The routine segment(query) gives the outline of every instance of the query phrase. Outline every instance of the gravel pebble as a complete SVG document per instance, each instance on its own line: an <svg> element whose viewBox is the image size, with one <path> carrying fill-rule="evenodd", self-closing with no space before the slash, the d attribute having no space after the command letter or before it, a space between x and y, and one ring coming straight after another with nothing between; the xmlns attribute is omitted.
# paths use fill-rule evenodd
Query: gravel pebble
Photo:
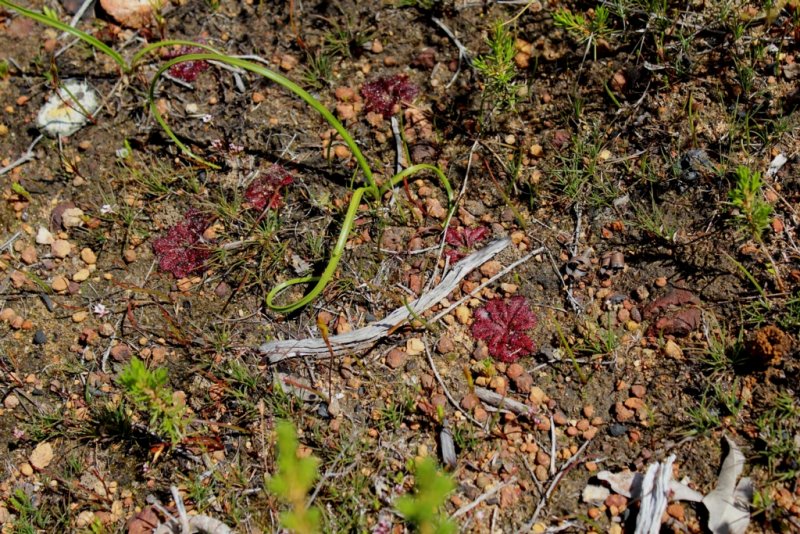
<svg viewBox="0 0 800 534"><path fill-rule="evenodd" d="M390 351L386 356L385 363L388 367L392 369L396 369L402 366L405 362L407 358L406 352L396 348Z"/></svg>
<svg viewBox="0 0 800 534"><path fill-rule="evenodd" d="M460 404L463 409L467 411L471 411L480 404L478 397L474 394L466 394L462 399Z"/></svg>
<svg viewBox="0 0 800 534"><path fill-rule="evenodd" d="M50 231L43 227L39 227L38 231L35 239L37 244L44 245L49 245L53 244L54 240L55 240L53 235Z"/></svg>
<svg viewBox="0 0 800 534"><path fill-rule="evenodd" d="M123 253L123 258L125 262L129 264L135 262L137 258L137 255L134 249L126 249Z"/></svg>
<svg viewBox="0 0 800 534"><path fill-rule="evenodd" d="M82 268L72 275L72 280L79 283L85 281L89 278L91 274L89 270L85 268Z"/></svg>
<svg viewBox="0 0 800 534"><path fill-rule="evenodd" d="M20 402L17 396L13 394L9 394L4 398L3 404L6 409L12 410L19 406Z"/></svg>
<svg viewBox="0 0 800 534"><path fill-rule="evenodd" d="M20 254L20 258L26 265L30 265L34 263L38 260L37 250L31 245L29 245L24 248Z"/></svg>
<svg viewBox="0 0 800 534"><path fill-rule="evenodd" d="M541 405L545 397L545 393L541 388L537 386L532 386L529 396L529 400L536 406Z"/></svg>
<svg viewBox="0 0 800 534"><path fill-rule="evenodd" d="M53 280L51 284L52 289L57 292L61 292L67 290L69 286L68 281L65 277L61 276L56 276Z"/></svg>
<svg viewBox="0 0 800 534"><path fill-rule="evenodd" d="M629 420L634 417L635 414L633 410L629 409L626 405L621 402L616 402L615 407L616 420L621 423Z"/></svg>
<svg viewBox="0 0 800 534"><path fill-rule="evenodd" d="M65 240L61 239L57 239L52 243L51 247L51 251L54 256L58 258L65 258L70 254L71 250L71 246L69 242Z"/></svg>
<svg viewBox="0 0 800 534"><path fill-rule="evenodd" d="M498 274L502 269L502 265L499 261L495 260L490 260L482 265L479 270L486 277L490 278Z"/></svg>
<svg viewBox="0 0 800 534"><path fill-rule="evenodd" d="M33 343L37 345L41 345L46 343L47 341L47 337L45 333L41 330L37 330L34 335L33 339Z"/></svg>
<svg viewBox="0 0 800 534"><path fill-rule="evenodd" d="M82 260L88 265L92 265L96 264L97 259L95 253L89 248L82 248L80 255Z"/></svg>
<svg viewBox="0 0 800 534"><path fill-rule="evenodd" d="M614 423L609 426L608 429L609 434L613 437L619 437L625 434L628 428L624 425Z"/></svg>

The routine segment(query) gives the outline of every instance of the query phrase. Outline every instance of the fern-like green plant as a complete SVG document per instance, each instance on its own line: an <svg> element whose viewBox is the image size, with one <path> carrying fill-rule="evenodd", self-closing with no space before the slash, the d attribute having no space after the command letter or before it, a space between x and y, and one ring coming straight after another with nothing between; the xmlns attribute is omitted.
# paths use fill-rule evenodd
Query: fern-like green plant
<svg viewBox="0 0 800 534"><path fill-rule="evenodd" d="M405 495L397 499L394 504L396 508L408 523L412 523L420 534L449 534L457 532L457 524L440 510L450 492L455 488L455 484L450 476L440 473L434 460L427 457L416 463L414 493L410 495Z"/></svg>
<svg viewBox="0 0 800 534"><path fill-rule="evenodd" d="M486 41L490 49L489 53L478 57L473 60L472 65L478 73L484 85L483 94L483 101L490 101L495 108L502 109L513 108L517 102L519 85L514 81L518 74L518 70L514 60L515 52L515 40L512 34L500 20L494 24L490 35Z"/></svg>
<svg viewBox="0 0 800 534"><path fill-rule="evenodd" d="M729 192L729 201L732 207L736 209L735 218L741 229L748 231L755 240L760 241L763 232L769 225L773 209L771 205L764 199L762 190L763 184L761 173L756 171L751 171L748 167L740 166L736 168L737 185Z"/></svg>
<svg viewBox="0 0 800 534"><path fill-rule="evenodd" d="M586 44L586 49L584 55L584 59L588 54L589 50L593 50L593 56L596 61L597 56L596 51L597 38L606 38L613 33L609 25L609 18L610 12L608 8L600 4L595 10L593 18L587 18L580 14L575 14L564 8L560 8L555 11L553 15L553 20L556 26L565 30L582 45Z"/></svg>
<svg viewBox="0 0 800 534"><path fill-rule="evenodd" d="M280 522L283 527L296 534L309 534L320 532L320 512L318 508L308 506L308 495L318 477L318 468L319 460L314 457L299 458L297 454L298 450L298 441L295 429L291 423L284 421L279 421L276 425L278 448L278 473L268 481L268 489L280 499L289 505L290 509L280 514Z"/></svg>
<svg viewBox="0 0 800 534"><path fill-rule="evenodd" d="M168 372L166 368L148 369L142 360L133 357L129 363L122 371L117 380L124 390L126 396L137 410L148 415L150 429L167 437L172 446L177 445L183 439L189 420L185 403L168 386Z"/></svg>

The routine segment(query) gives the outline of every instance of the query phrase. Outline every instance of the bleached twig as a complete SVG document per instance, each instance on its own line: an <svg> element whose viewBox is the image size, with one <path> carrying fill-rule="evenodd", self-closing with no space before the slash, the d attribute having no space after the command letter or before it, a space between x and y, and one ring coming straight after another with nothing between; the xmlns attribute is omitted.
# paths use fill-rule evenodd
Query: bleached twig
<svg viewBox="0 0 800 534"><path fill-rule="evenodd" d="M444 87L449 88L455 82L460 72L462 64L462 60L469 64L471 60L470 61L469 51L458 39L450 28L445 25L443 21L435 17L432 17L432 21L443 30L454 43L459 52L457 69L449 83Z"/></svg>
<svg viewBox="0 0 800 534"><path fill-rule="evenodd" d="M274 363L303 355L307 355L317 358L328 358L332 349L334 355L357 352L370 348L381 339L386 336L396 327L415 315L420 315L451 293L468 274L509 246L511 242L507 237L492 243L459 261L437 286L417 299L395 310L383 319L374 322L365 327L343 334L329 337L330 349L325 340L317 338L297 340L282 340L267 342L259 347L259 351L267 356L270 363Z"/></svg>

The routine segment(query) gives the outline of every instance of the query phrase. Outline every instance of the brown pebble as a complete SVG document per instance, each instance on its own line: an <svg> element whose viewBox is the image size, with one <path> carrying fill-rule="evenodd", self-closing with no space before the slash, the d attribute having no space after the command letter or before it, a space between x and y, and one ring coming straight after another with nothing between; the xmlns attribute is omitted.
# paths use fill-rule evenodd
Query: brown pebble
<svg viewBox="0 0 800 534"><path fill-rule="evenodd" d="M543 390L537 386L532 387L529 395L529 399L533 404L537 406L541 404L545 398L545 394Z"/></svg>
<svg viewBox="0 0 800 534"><path fill-rule="evenodd" d="M594 413L594 406L592 405L587 405L583 407L583 415L587 418L591 419Z"/></svg>
<svg viewBox="0 0 800 534"><path fill-rule="evenodd" d="M70 254L71 250L71 246L69 242L65 240L61 239L56 239L51 245L51 251L53 255L58 258L65 258Z"/></svg>
<svg viewBox="0 0 800 534"><path fill-rule="evenodd" d="M385 362L388 367L392 369L395 369L401 366L405 363L407 356L406 352L400 349L396 348L390 351L385 358Z"/></svg>
<svg viewBox="0 0 800 534"><path fill-rule="evenodd" d="M587 430L590 426L590 421L586 419L582 419L577 422L576 427L576 428L582 432Z"/></svg>
<svg viewBox="0 0 800 534"><path fill-rule="evenodd" d="M470 393L470 394L465 395L462 399L460 404L463 409L469 412L471 412L474 408L480 404L480 400L478 398L475 394Z"/></svg>
<svg viewBox="0 0 800 534"><path fill-rule="evenodd" d="M644 406L644 402L642 399L635 397L629 397L624 403L625 407L634 410L641 410Z"/></svg>
<svg viewBox="0 0 800 534"><path fill-rule="evenodd" d="M673 518L682 523L685 522L685 510L682 504L678 503L672 503L667 506L666 512L669 516Z"/></svg>
<svg viewBox="0 0 800 534"><path fill-rule="evenodd" d="M116 361L119 362L127 361L131 355L131 350L127 344L123 343L119 343L113 347L110 352L111 357Z"/></svg>
<svg viewBox="0 0 800 534"><path fill-rule="evenodd" d="M599 417L596 417L592 418L591 423L592 426L600 426L605 423L604 422L603 418L598 416Z"/></svg>
<svg viewBox="0 0 800 534"><path fill-rule="evenodd" d="M667 278L665 277L657 277L654 282L657 287L662 288L666 286L667 284Z"/></svg>
<svg viewBox="0 0 800 534"><path fill-rule="evenodd" d="M443 335L439 340L436 347L437 351L441 354L445 354L453 352L455 349L455 345L452 339L447 335Z"/></svg>
<svg viewBox="0 0 800 534"><path fill-rule="evenodd" d="M499 273L502 269L502 265L499 261L495 260L490 260L482 265L479 270L485 276L489 278L493 277Z"/></svg>
<svg viewBox="0 0 800 534"><path fill-rule="evenodd" d="M549 477L548 471L546 467L542 465L537 465L534 470L534 473L537 479L541 482L547 481Z"/></svg>
<svg viewBox="0 0 800 534"><path fill-rule="evenodd" d="M510 379L514 380L525 372L524 368L520 364L514 363L510 365L507 370L506 374Z"/></svg>
<svg viewBox="0 0 800 534"><path fill-rule="evenodd" d="M51 286L54 291L59 292L65 291L69 288L69 283L67 279L63 276L57 276L52 280Z"/></svg>
<svg viewBox="0 0 800 534"><path fill-rule="evenodd" d="M617 402L615 405L616 420L621 423L629 420L635 416L634 412L626 407L622 402Z"/></svg>
<svg viewBox="0 0 800 534"><path fill-rule="evenodd" d="M114 333L115 329L113 325L109 323L103 323L98 330L99 335L103 337L111 337Z"/></svg>
<svg viewBox="0 0 800 534"><path fill-rule="evenodd" d="M599 518L602 513L598 508L594 507L591 507L587 512L587 514L591 519L595 520Z"/></svg>
<svg viewBox="0 0 800 534"><path fill-rule="evenodd" d="M625 509L627 505L627 498L623 495L612 493L606 499L604 503L610 510L613 506L617 510L617 514L611 514L613 515L617 515Z"/></svg>
<svg viewBox="0 0 800 534"><path fill-rule="evenodd" d="M521 393L526 394L530 392L532 388L533 382L533 377L529 373L525 372L518 376L513 380L515 388Z"/></svg>
<svg viewBox="0 0 800 534"><path fill-rule="evenodd" d="M25 462L19 466L19 470L21 474L27 477L33 475L33 469L32 467L29 463Z"/></svg>
<svg viewBox="0 0 800 534"><path fill-rule="evenodd" d="M559 411L557 411L553 416L553 422L557 425L559 426L563 426L567 424L567 419L563 412Z"/></svg>
<svg viewBox="0 0 800 534"><path fill-rule="evenodd" d="M549 418L541 418L540 422L536 425L537 430L545 432L550 430L551 427Z"/></svg>
<svg viewBox="0 0 800 534"><path fill-rule="evenodd" d="M598 427L589 427L587 430L582 433L582 437L586 440L590 440L594 438L598 431Z"/></svg>
<svg viewBox="0 0 800 534"><path fill-rule="evenodd" d="M478 422L483 423L488 419L489 415L485 409L481 406L477 406L474 411L474 417Z"/></svg>
<svg viewBox="0 0 800 534"><path fill-rule="evenodd" d="M646 389L644 386L640 385L633 385L631 388L631 394L636 397L640 399L644 397L646 393Z"/></svg>
<svg viewBox="0 0 800 534"><path fill-rule="evenodd" d="M92 265L96 264L97 259L95 254L92 249L88 248L83 248L80 253L80 258L81 256L82 261L88 265Z"/></svg>
<svg viewBox="0 0 800 534"><path fill-rule="evenodd" d="M541 450L536 453L536 464L540 465L549 466L550 462L550 456L549 454Z"/></svg>
<svg viewBox="0 0 800 534"><path fill-rule="evenodd" d="M12 410L19 406L20 404L19 398L13 394L9 394L4 398L3 404L6 409Z"/></svg>
<svg viewBox="0 0 800 534"><path fill-rule="evenodd" d="M16 316L16 312L11 308L3 308L0 312L0 321L7 322L11 322Z"/></svg>
<svg viewBox="0 0 800 534"><path fill-rule="evenodd" d="M336 157L340 159L348 159L352 157L352 152L344 145L335 145L333 152Z"/></svg>
<svg viewBox="0 0 800 534"><path fill-rule="evenodd" d="M123 253L123 257L124 261L128 264L135 262L137 258L137 255L134 249L126 249Z"/></svg>
<svg viewBox="0 0 800 534"><path fill-rule="evenodd" d="M24 248L20 254L20 258L26 265L30 265L37 262L38 257L36 249L31 245L29 245Z"/></svg>
<svg viewBox="0 0 800 534"><path fill-rule="evenodd" d="M573 426L569 426L565 431L568 437L573 437L577 436L579 432L577 428Z"/></svg>

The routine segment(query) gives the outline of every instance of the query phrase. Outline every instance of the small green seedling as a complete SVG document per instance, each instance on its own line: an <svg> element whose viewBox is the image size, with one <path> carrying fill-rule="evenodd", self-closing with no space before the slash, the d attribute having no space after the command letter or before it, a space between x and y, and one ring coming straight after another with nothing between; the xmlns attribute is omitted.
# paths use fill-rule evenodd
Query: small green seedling
<svg viewBox="0 0 800 534"><path fill-rule="evenodd" d="M298 439L294 428L291 423L284 421L279 421L276 426L278 446L278 473L268 481L268 489L281 500L288 504L291 509L280 514L280 522L283 527L296 534L308 534L320 532L320 512L318 508L308 506L308 495L318 477L318 468L319 460L314 457L299 458L297 454L298 448Z"/></svg>
<svg viewBox="0 0 800 534"><path fill-rule="evenodd" d="M121 372L118 381L125 391L126 396L137 410L147 414L149 418L149 426L164 435L173 447L183 439L189 421L185 404L183 399L175 394L168 386L168 372L166 368L148 369L140 359L133 357L130 362Z"/></svg>
<svg viewBox="0 0 800 534"><path fill-rule="evenodd" d="M594 59L596 60L596 48L598 38L603 38L608 36L612 33L608 23L610 13L609 9L601 5L596 8L593 16L590 20L580 14L574 14L570 11L564 8L557 9L553 15L553 20L557 27L564 29L581 44L585 43L586 47L584 58L588 55L589 51L592 50Z"/></svg>
<svg viewBox="0 0 800 534"><path fill-rule="evenodd" d="M420 534L448 534L457 532L457 524L440 510L450 492L456 487L450 476L440 473L434 460L427 457L416 463L414 494L402 496L395 501L394 505L407 522L412 523Z"/></svg>
<svg viewBox="0 0 800 534"><path fill-rule="evenodd" d="M769 225L773 209L771 205L764 200L762 191L763 183L760 171L751 171L748 167L740 166L736 169L737 182L736 186L729 194L729 200L732 207L736 210L735 217L740 228L750 233L755 240L760 241L763 232Z"/></svg>
<svg viewBox="0 0 800 534"><path fill-rule="evenodd" d="M487 101L492 102L494 107L500 109L512 109L517 102L519 85L513 82L518 73L517 67L514 61L515 51L514 36L499 20L494 26L491 33L486 42L490 48L490 53L478 57L473 60L473 66L478 73L484 85L482 104Z"/></svg>

